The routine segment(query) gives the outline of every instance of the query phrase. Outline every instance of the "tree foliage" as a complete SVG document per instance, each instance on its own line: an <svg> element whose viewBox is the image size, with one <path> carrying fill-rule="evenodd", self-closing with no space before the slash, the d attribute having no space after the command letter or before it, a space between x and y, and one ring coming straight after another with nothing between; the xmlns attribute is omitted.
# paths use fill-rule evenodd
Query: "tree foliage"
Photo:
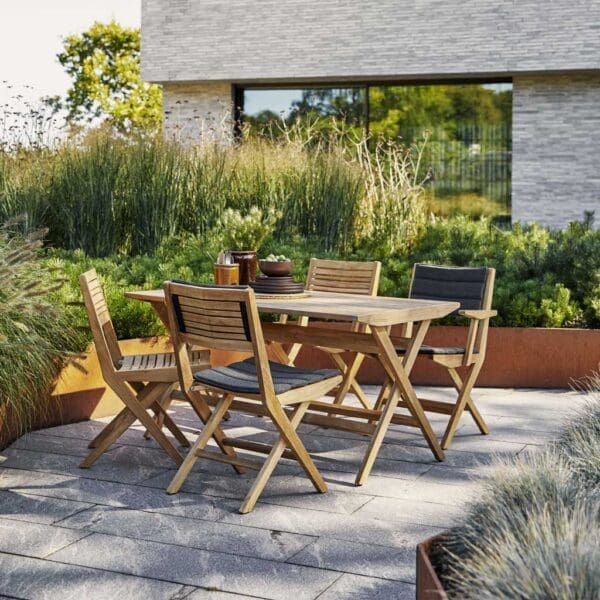
<svg viewBox="0 0 600 600"><path fill-rule="evenodd" d="M122 131L155 129L160 126L162 110L162 91L159 86L142 81L140 69L140 29L123 27L114 21L107 24L96 22L86 31L81 34L68 36L64 41L64 49L56 57L73 81L64 100L54 100L55 106L68 110L68 120L72 123L89 123L99 119L107 121Z"/></svg>

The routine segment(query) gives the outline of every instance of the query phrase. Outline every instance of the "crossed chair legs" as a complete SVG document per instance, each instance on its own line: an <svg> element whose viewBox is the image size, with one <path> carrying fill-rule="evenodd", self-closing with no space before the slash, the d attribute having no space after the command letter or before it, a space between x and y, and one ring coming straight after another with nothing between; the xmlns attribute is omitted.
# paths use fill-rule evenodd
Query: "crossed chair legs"
<svg viewBox="0 0 600 600"><path fill-rule="evenodd" d="M110 387L126 405L99 434L87 445L92 451L80 464L80 468L90 468L96 461L138 419L146 429L146 435L155 439L178 466L183 462L184 458L163 432L163 426L168 429L183 447L189 447L190 443L183 433L167 413L167 409L170 404L173 391L179 385L175 383L168 383L112 382ZM211 411L209 407L193 398L189 399L194 410L203 423L207 423L211 416ZM223 452L230 456L235 456L234 451L223 443L224 435L220 432L216 432L213 437ZM152 411L154 415L149 414L148 410Z"/></svg>
<svg viewBox="0 0 600 600"><path fill-rule="evenodd" d="M450 418L443 436L441 444L442 449L446 450L452 442L462 416L465 410L470 413L481 433L485 435L489 434L489 429L483 417L474 403L471 393L482 366L482 362L477 362L467 367L466 375L463 380L455 367L446 367L458 395L455 403L442 402L420 399L421 404L426 412L432 412L448 414ZM375 404L375 409L381 410L388 398L391 386L388 380L382 388Z"/></svg>
<svg viewBox="0 0 600 600"><path fill-rule="evenodd" d="M272 403L266 407L266 413L273 420L279 431L279 436L271 448L264 463L233 457L228 457L204 450L216 431L220 431L219 426L234 399L234 395L226 394L217 403L201 434L193 445L167 489L167 494L174 494L178 492L198 459L205 458L231 464L241 473L248 469L258 470L258 474L238 511L243 514L252 511L281 457L293 458L298 461L303 468L318 492L323 493L327 492L327 486L298 436L296 431L311 403L303 402L295 405L289 416L278 403ZM190 392L189 396L195 394L200 392Z"/></svg>

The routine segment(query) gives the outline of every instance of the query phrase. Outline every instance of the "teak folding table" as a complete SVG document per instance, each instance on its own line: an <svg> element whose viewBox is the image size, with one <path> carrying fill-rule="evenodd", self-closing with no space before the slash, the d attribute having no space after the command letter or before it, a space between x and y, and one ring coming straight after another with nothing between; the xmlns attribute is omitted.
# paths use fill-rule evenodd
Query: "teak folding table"
<svg viewBox="0 0 600 600"><path fill-rule="evenodd" d="M290 323L262 323L264 338L280 344L293 344L298 343L321 347L335 348L372 355L379 360L392 384L389 398L381 410L313 402L302 422L363 433L371 438L356 479L356 485L362 485L368 477L391 422L420 429L436 459L444 460L444 453L410 381L409 376L431 321L446 316L461 306L455 302L383 297L372 297L326 292L310 292L297 299L262 298L257 294L256 301L259 312L294 315L314 320L333 320L368 326L368 332L333 329L315 325L301 326ZM168 321L163 290L127 292L127 298L150 302L167 327ZM407 348L403 356L398 356L390 336L391 326L413 322L412 335L407 340ZM405 416L394 414L400 399L410 414Z"/></svg>

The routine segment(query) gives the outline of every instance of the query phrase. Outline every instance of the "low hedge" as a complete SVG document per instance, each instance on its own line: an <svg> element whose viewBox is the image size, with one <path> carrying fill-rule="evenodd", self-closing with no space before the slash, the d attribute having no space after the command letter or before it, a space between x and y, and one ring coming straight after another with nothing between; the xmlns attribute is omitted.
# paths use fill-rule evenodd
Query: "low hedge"
<svg viewBox="0 0 600 600"><path fill-rule="evenodd" d="M485 489L468 513L463 525L452 528L442 542L433 545L430 556L450 598L493 600L596 600L600 587L600 376L590 379L589 404L572 419L556 443L544 451L501 466L485 485Z"/></svg>
<svg viewBox="0 0 600 600"><path fill-rule="evenodd" d="M261 249L261 254L284 254L294 260L294 274L299 280L304 279L311 256L357 260L382 260L381 295L404 296L408 293L412 266L416 262L462 266L471 265L487 265L497 268L494 304L499 313L492 323L496 326L532 327L600 327L600 231L593 228L591 218L573 223L564 231L550 231L536 225L525 227L517 224L508 230L499 229L486 219L475 221L460 217L430 222L414 246L407 252L397 255L386 255L384 251L357 249L350 254L327 253L316 250L319 246L300 236L268 240ZM150 306L126 300L123 295L124 290L160 287L165 279L176 278L205 282L212 281L212 262L218 250L218 234L211 232L204 235L180 235L165 239L154 254L131 257L120 255L102 259L87 257L82 251L48 250L47 265L65 270L71 284L62 293L62 300L73 301L79 299L77 278L80 273L93 266L99 271L105 283L108 300L119 336L134 337L158 334L164 332ZM85 324L85 316L81 310L78 317L81 324Z"/></svg>

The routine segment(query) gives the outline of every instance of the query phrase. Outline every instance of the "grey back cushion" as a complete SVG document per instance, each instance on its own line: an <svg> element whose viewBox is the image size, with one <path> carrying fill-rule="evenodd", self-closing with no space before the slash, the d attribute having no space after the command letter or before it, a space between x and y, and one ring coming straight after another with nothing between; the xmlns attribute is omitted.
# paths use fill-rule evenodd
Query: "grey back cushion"
<svg viewBox="0 0 600 600"><path fill-rule="evenodd" d="M461 309L482 309L487 273L486 267L451 267L416 264L414 274L410 298L421 299L460 302Z"/></svg>

